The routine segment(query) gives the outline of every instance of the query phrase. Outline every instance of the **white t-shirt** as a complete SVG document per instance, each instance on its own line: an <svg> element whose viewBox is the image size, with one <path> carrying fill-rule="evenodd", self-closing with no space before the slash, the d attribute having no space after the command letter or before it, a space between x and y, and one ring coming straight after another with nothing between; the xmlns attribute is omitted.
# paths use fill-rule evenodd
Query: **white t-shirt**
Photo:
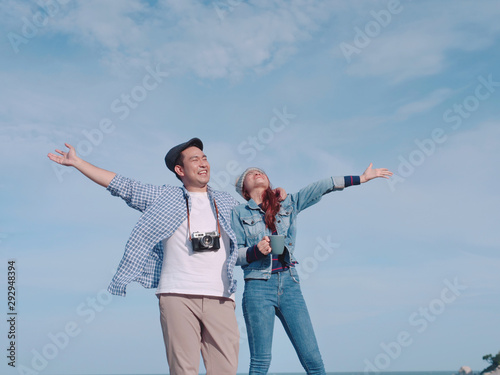
<svg viewBox="0 0 500 375"><path fill-rule="evenodd" d="M194 252L192 248L192 244L189 238L187 218L179 227L170 238L163 240L164 256L160 280L156 293L173 293L227 297L234 300L234 295L228 292L229 286L226 263L230 250L230 240L221 227L220 249L215 251ZM217 221L206 192L196 193L190 192L191 203L190 218L191 232L217 232Z"/></svg>

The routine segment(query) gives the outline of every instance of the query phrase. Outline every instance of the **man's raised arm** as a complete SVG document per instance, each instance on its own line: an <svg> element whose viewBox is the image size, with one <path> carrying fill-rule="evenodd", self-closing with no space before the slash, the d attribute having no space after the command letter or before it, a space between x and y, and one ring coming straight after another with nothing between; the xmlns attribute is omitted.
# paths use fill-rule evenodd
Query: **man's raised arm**
<svg viewBox="0 0 500 375"><path fill-rule="evenodd" d="M64 145L70 149L67 153L57 149L54 151L61 155L57 155L50 153L47 155L51 160L61 165L74 167L91 180L104 187L107 188L111 181L115 177L116 173L99 168L85 161L77 156L74 147L67 143Z"/></svg>

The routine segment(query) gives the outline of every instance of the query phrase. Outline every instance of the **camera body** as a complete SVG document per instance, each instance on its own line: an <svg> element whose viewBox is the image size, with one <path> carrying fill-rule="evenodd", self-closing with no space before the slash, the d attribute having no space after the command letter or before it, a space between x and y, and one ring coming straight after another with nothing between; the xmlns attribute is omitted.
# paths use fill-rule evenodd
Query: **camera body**
<svg viewBox="0 0 500 375"><path fill-rule="evenodd" d="M206 251L216 251L220 249L220 237L217 231L210 232L196 232L192 233L191 239L192 243L193 251L201 252Z"/></svg>

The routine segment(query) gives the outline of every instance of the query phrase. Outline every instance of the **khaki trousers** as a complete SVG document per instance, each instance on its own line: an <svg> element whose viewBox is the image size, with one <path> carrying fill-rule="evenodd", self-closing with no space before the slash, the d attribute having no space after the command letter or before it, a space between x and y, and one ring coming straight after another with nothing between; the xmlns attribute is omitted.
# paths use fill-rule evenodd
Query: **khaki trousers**
<svg viewBox="0 0 500 375"><path fill-rule="evenodd" d="M235 314L235 302L228 298L180 294L159 294L160 318L166 350L167 359L171 375L199 375L200 351L207 371L207 375L235 375L237 371L239 346L239 331Z"/></svg>

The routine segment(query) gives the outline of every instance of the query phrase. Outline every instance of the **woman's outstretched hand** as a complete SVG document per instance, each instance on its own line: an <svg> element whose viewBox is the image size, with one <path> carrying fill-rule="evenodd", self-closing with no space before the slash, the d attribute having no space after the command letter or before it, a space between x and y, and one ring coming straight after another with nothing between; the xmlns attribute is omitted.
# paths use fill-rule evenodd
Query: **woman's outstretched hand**
<svg viewBox="0 0 500 375"><path fill-rule="evenodd" d="M267 255L271 252L270 240L268 236L265 236L257 245L257 247L262 254Z"/></svg>
<svg viewBox="0 0 500 375"><path fill-rule="evenodd" d="M389 169L383 168L372 169L373 163L371 163L368 167L360 177L360 182L363 183L375 178L376 178L380 177L389 179L388 178L394 174L388 170Z"/></svg>

